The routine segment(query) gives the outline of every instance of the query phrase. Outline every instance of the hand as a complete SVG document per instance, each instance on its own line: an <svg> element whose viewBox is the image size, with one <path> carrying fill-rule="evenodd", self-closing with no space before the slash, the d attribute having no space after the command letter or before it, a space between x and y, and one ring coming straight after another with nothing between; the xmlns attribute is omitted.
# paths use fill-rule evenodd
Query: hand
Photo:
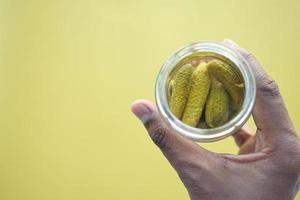
<svg viewBox="0 0 300 200"><path fill-rule="evenodd" d="M226 39L223 43L229 47L236 50L249 62L255 75L257 86L257 95L253 113L252 112L257 129L256 134L252 134L250 130L244 126L239 132L234 135L236 142L240 149L239 155L219 154L208 151L191 141L173 132L163 123L155 107L151 102L144 100L138 100L134 102L131 109L134 114L142 121L154 143L158 146L164 155L177 172L188 191L191 200L290 200L294 198L298 190L300 167L300 143L292 124L277 85L264 71L254 57L254 56L238 46L233 42Z"/></svg>

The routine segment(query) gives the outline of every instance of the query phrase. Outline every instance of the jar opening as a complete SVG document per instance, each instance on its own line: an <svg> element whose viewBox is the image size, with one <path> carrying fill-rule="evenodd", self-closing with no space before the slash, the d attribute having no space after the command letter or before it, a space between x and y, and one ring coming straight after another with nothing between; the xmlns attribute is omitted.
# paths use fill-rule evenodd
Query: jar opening
<svg viewBox="0 0 300 200"><path fill-rule="evenodd" d="M162 67L156 81L156 103L163 120L176 132L196 141L207 142L218 140L228 136L235 132L246 122L250 115L254 104L256 91L255 80L252 72L246 60L237 52L218 42L197 42L189 45L181 49L172 55ZM184 123L173 114L170 109L169 103L172 90L169 85L172 85L172 79L180 67L189 63L194 66L196 66L204 60L208 61L212 59L217 59L230 65L235 72L239 77L243 83L243 99L241 105L240 111L233 116L228 122L221 126L207 129L193 127Z"/></svg>

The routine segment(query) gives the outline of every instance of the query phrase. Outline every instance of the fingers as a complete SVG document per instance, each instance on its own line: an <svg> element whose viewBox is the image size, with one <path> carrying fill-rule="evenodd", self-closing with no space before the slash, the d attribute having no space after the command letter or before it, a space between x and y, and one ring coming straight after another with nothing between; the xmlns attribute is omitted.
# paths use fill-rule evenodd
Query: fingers
<svg viewBox="0 0 300 200"><path fill-rule="evenodd" d="M251 130L249 126L246 123L238 132L233 135L233 136L238 147L241 147L250 137L254 136L254 134Z"/></svg>
<svg viewBox="0 0 300 200"><path fill-rule="evenodd" d="M242 48L237 45L236 43L229 39L224 39L224 44L228 45L236 50L247 60L250 65L250 66L254 73L258 90L257 92L267 92L267 96L271 95L275 97L280 96L278 87L274 81L265 71L258 62L254 56L254 55ZM272 87L267 87L270 86Z"/></svg>
<svg viewBox="0 0 300 200"><path fill-rule="evenodd" d="M252 54L248 52L229 39L225 39L223 43L233 49L239 52L248 62L254 73L256 81L257 87L257 91L256 102L253 110L253 114L254 120L258 129L259 130L264 133L266 137L271 136L280 135L289 133L294 134L293 126L290 119L277 85L275 82L263 69Z"/></svg>
<svg viewBox="0 0 300 200"><path fill-rule="evenodd" d="M256 149L255 150L257 139L255 135L250 137L243 143L244 144L240 146L238 154L245 154L254 153Z"/></svg>
<svg viewBox="0 0 300 200"><path fill-rule="evenodd" d="M199 162L200 158L202 161L202 163L209 162L209 159L212 159L213 153L206 150L200 147L193 142L171 131L162 121L157 111L155 106L150 102L146 100L137 100L132 104L131 109L134 114L139 118L144 125L153 141L160 149L175 169L178 169L187 163L191 163L195 161Z"/></svg>
<svg viewBox="0 0 300 200"><path fill-rule="evenodd" d="M233 135L235 141L239 148L239 154L244 154L253 153L255 149L255 145L256 137L255 135L251 130L250 128L246 123L238 132Z"/></svg>

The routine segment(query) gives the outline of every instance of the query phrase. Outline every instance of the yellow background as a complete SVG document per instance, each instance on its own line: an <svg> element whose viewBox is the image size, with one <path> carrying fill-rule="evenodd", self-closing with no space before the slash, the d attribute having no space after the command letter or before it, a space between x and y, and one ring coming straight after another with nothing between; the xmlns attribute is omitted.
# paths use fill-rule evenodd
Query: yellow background
<svg viewBox="0 0 300 200"><path fill-rule="evenodd" d="M50 0L46 1L0 0L0 141L0 200L96 200L100 199L115 200L119 199L142 200L188 199L187 193L173 170L158 150L151 142L142 126L130 112L129 107L133 99L144 98L154 100L154 83L161 65L176 49L190 42L201 40L221 40L225 38L231 38L255 54L269 73L278 82L296 128L300 129L299 91L300 55L300 1L265 0L240 1L166 0ZM237 150L231 137L222 141L203 145L213 151L235 153Z"/></svg>

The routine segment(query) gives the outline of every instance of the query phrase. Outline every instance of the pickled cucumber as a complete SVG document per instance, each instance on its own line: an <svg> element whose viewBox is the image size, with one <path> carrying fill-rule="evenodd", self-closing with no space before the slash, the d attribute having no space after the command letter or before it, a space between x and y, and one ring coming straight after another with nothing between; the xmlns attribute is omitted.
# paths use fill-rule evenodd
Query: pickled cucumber
<svg viewBox="0 0 300 200"><path fill-rule="evenodd" d="M196 127L200 118L202 114L205 103L209 92L210 84L210 80L206 65L208 64L204 62L201 62L196 68L192 74L191 79L191 88L189 93L188 98L184 111L182 118L182 121L186 124L191 126Z"/></svg>
<svg viewBox="0 0 300 200"><path fill-rule="evenodd" d="M231 68L230 66L223 62L218 60L213 60L208 63L207 67L208 71L211 76L216 78L218 81L222 83L224 87L227 91L232 99L233 109L235 112L238 111L242 103L243 99L243 94L244 88L242 80L239 77Z"/></svg>
<svg viewBox="0 0 300 200"><path fill-rule="evenodd" d="M212 128L220 126L224 124L228 121L229 113L229 97L227 93L220 82L218 81L213 77L211 79L211 87L208 98L207 99L205 109L205 117L207 125Z"/></svg>
<svg viewBox="0 0 300 200"><path fill-rule="evenodd" d="M187 64L183 66L182 66L176 73L173 80L172 87L172 92L170 100L170 109L175 116L180 119L183 113L189 94L191 85L191 81L190 79L193 72L194 68L191 64Z"/></svg>

